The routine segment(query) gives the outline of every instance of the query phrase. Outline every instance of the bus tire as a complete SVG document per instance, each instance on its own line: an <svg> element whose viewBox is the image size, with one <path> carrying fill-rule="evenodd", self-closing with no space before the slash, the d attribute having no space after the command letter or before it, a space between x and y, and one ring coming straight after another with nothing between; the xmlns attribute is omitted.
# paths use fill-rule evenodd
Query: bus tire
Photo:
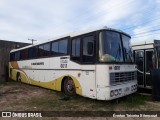
<svg viewBox="0 0 160 120"><path fill-rule="evenodd" d="M19 72L17 74L17 82L21 82L21 76Z"/></svg>
<svg viewBox="0 0 160 120"><path fill-rule="evenodd" d="M64 80L63 89L63 90L66 95L70 95L71 96L75 95L76 92L75 85L72 79L68 77Z"/></svg>

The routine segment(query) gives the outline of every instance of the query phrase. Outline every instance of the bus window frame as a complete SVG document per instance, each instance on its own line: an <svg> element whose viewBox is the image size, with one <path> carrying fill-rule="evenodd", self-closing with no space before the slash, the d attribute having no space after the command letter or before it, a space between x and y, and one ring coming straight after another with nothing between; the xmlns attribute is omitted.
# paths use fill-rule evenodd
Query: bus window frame
<svg viewBox="0 0 160 120"><path fill-rule="evenodd" d="M96 32L98 31L93 31L95 32L92 32L80 35L72 37L71 36L70 43L70 60L79 64L83 64L81 65L85 64L86 65L95 64L97 60L95 59L97 58L96 55L97 48L96 50L97 47L96 42L97 44L97 40L96 37L97 39L96 35L97 36ZM83 38L87 37L91 37L89 36L93 36L94 40L94 50L93 57L96 58L92 61L94 62L83 62ZM79 38L80 40L80 60L76 61L78 60L73 60L74 57L72 55L72 40L77 39Z"/></svg>
<svg viewBox="0 0 160 120"><path fill-rule="evenodd" d="M132 37L128 35L122 32L123 33L116 31L112 30L107 30L105 29L97 31L97 37L98 37L96 41L97 41L98 45L97 43L97 53L98 51L97 56L98 54L96 62L98 64L132 64L130 65L134 64L134 62L132 63L128 62L130 63L126 62L125 63L125 59L123 62L103 62L99 61L99 51L98 53L99 49L99 38L100 32L107 31L115 32L120 34L121 43L123 46L122 35L122 34L127 36L131 38ZM124 49L122 46L123 60L124 58ZM133 53L132 52L132 54L133 54Z"/></svg>
<svg viewBox="0 0 160 120"><path fill-rule="evenodd" d="M70 48L69 50L70 46L70 37L69 36L67 37L62 38L55 40L51 41L50 44L50 57L54 57L63 56L67 56L71 54L69 54L70 52ZM51 55L53 54L51 52L52 48L52 43L62 41L60 40L64 40L65 38L67 41L67 54L62 55L64 54Z"/></svg>
<svg viewBox="0 0 160 120"><path fill-rule="evenodd" d="M10 54L14 54L14 60L10 60L10 62L17 61L30 60L34 59L49 58L53 57L66 56L70 55L69 52L70 54L69 50L70 52L70 37L68 36L63 38L62 38L47 42L33 46L20 50L12 52L10 52ZM67 44L67 54L65 55L60 54L56 55L51 55L51 49L52 45L51 47L53 41L54 42L55 42L63 40L66 39L68 43ZM27 52L28 50L28 56L29 54L29 49L32 48L33 47L37 48L37 54L34 58L30 58L28 57L27 59L23 59L15 60L15 54L16 52L20 52L21 55L21 51L28 49ZM50 47L50 52L48 56L42 56L40 57L38 56L39 52L38 54L39 50L39 46L41 46L47 44L49 43Z"/></svg>

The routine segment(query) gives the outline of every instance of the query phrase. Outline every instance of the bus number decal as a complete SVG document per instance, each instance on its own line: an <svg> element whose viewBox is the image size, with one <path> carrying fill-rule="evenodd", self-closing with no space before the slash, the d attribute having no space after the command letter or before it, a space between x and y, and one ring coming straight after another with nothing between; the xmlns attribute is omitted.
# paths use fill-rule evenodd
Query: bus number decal
<svg viewBox="0 0 160 120"><path fill-rule="evenodd" d="M63 68L67 68L68 60L69 59L61 59L60 62L60 67Z"/></svg>
<svg viewBox="0 0 160 120"><path fill-rule="evenodd" d="M67 64L61 64L60 67L63 68L67 68Z"/></svg>
<svg viewBox="0 0 160 120"><path fill-rule="evenodd" d="M120 70L120 66L116 66L115 65L114 70Z"/></svg>

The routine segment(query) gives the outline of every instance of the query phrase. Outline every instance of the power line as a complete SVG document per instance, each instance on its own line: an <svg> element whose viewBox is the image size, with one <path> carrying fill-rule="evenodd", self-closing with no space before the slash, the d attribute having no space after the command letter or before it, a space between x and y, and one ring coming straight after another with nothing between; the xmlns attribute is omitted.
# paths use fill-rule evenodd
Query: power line
<svg viewBox="0 0 160 120"><path fill-rule="evenodd" d="M96 16L94 15L94 19L95 17L102 16L102 15L105 15L103 14L101 15L101 13L104 13L105 12L105 14L107 13L109 13L110 15L111 11L115 10L113 8L118 8L118 7L121 7L130 3L130 2L133 2L133 0L130 0L130 1L124 3L123 2L120 2L120 3L116 4L116 6L115 5L111 6L111 9L109 11L105 12L106 10L103 10L97 13L97 15ZM67 23L69 24L72 23L73 26L75 26L75 25L73 25L74 24L76 23L77 26L77 20L74 19L75 21L73 21L73 19L70 20L68 20L62 24L59 24L55 26L55 28L60 28L64 26L63 24L67 24ZM91 15L89 16L86 14L86 16L84 16L85 14L81 16L81 15L77 15L76 19L79 19L79 18L85 18L85 21L91 18L93 15ZM53 30L52 34L56 30ZM92 18L92 21L93 21L93 18ZM91 21L89 21L90 23ZM72 20L72 22L71 21ZM106 1L105 1L106 2ZM80 17L79 16L80 16ZM84 16L84 17L83 16ZM84 20L83 20L84 21Z"/></svg>
<svg viewBox="0 0 160 120"><path fill-rule="evenodd" d="M151 30L147 32L143 32L131 35L131 36L135 36L148 33L151 32L159 31L160 29L160 28L158 29Z"/></svg>
<svg viewBox="0 0 160 120"><path fill-rule="evenodd" d="M149 14L153 12L153 8L152 10L149 10L145 13L142 15L146 14ZM98 14L98 16L94 16L94 18L100 16L106 15L106 13L104 14ZM72 26L74 23L74 27L75 26L74 22L72 22ZM111 14L111 11L108 13ZM77 26L77 21L75 21L76 23ZM97 24L96 21L95 23ZM59 28L61 27L60 25ZM117 6L116 8L118 8ZM103 12L102 10L101 12ZM94 20L93 18L92 20ZM90 20L89 22L91 22ZM112 10L113 10L113 9L112 8ZM104 9L104 11L105 11L105 10ZM107 12L108 12L108 11L107 10ZM89 18L89 17L88 16L88 18ZM92 23L92 25L93 25L93 24Z"/></svg>
<svg viewBox="0 0 160 120"><path fill-rule="evenodd" d="M121 30L126 30L136 27L140 25L145 25L143 24L149 23L155 21L160 20L160 18L156 18L158 19L154 19L149 21L143 22L137 25L126 28L125 28Z"/></svg>
<svg viewBox="0 0 160 120"><path fill-rule="evenodd" d="M143 29L138 31L139 33L148 31L150 29L155 29L160 28L160 25L155 25L151 26L147 26L143 28L141 28ZM126 33L131 34L133 33L128 32ZM139 29L138 25L137 28L138 29ZM131 31L133 32L133 30Z"/></svg>
<svg viewBox="0 0 160 120"><path fill-rule="evenodd" d="M159 34L157 33L149 33L144 35L132 37L132 39L141 38L141 37L150 36L155 34ZM157 32L159 32L158 30Z"/></svg>
<svg viewBox="0 0 160 120"><path fill-rule="evenodd" d="M131 2L127 2L123 3L122 2L120 3L115 5L111 7L111 9L109 11L105 12L106 10L106 9L101 11L95 14L98 14L93 16L95 19L95 17L99 17L108 14L106 13L110 14L111 14L111 13L114 9L113 8L115 8L125 6ZM82 15L82 16L77 14L77 15L76 19L80 19L79 18L79 16L83 18L83 21L86 21L88 18L91 19L92 15L88 16L87 13L86 11L86 13ZM77 23L77 20L74 19L74 22L72 18L73 23L72 21L71 23L71 20L67 20L68 21L64 22L64 24L69 23L67 24L72 23L73 26L75 26L74 24L76 23L77 24L75 25L80 25L78 24ZM142 14L144 15L151 14L152 13L154 8L152 9L150 11L150 9L144 13ZM152 20L151 20L144 22L138 25L141 25L154 21L159 19L160 18ZM63 24L59 24L58 26L57 24L57 27L55 25L55 29L56 28L60 28L64 26ZM127 28L121 29L123 30L130 29L134 27L137 27L137 25L134 25L136 26L132 26ZM89 22L94 21L94 19L90 20L87 21ZM52 34L55 30L57 29L53 30L52 29ZM137 12L143 11L142 10L142 9L138 11ZM97 24L96 22L95 24ZM132 0L131 1L132 3Z"/></svg>

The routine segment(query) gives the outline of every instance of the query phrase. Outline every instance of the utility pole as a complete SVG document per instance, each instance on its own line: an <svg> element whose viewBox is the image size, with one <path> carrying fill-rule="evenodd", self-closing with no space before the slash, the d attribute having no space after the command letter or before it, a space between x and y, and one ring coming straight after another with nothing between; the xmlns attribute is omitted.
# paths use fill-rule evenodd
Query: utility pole
<svg viewBox="0 0 160 120"><path fill-rule="evenodd" d="M32 45L34 41L38 41L33 39L28 39L28 40L32 41Z"/></svg>

